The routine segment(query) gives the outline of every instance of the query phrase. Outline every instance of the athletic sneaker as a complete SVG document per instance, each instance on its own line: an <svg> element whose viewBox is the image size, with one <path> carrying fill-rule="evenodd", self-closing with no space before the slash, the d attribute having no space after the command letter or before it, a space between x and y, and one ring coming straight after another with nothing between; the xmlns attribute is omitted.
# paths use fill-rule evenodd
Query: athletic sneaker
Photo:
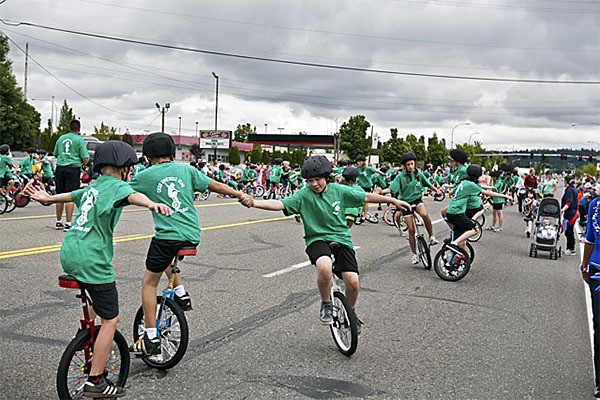
<svg viewBox="0 0 600 400"><path fill-rule="evenodd" d="M130 352L140 356L148 356L161 354L160 339L157 337L150 339L148 339L145 333L143 336L139 338L136 342L129 347Z"/></svg>
<svg viewBox="0 0 600 400"><path fill-rule="evenodd" d="M322 324L324 324L329 325L333 323L333 307L332 303L321 303L320 316L320 320Z"/></svg>
<svg viewBox="0 0 600 400"><path fill-rule="evenodd" d="M97 398L113 398L122 397L126 394L124 389L113 384L108 382L103 376L99 382L94 384L88 380L84 384L82 396L86 397Z"/></svg>
<svg viewBox="0 0 600 400"><path fill-rule="evenodd" d="M563 251L563 255L571 256L575 256L576 255L576 251L575 250L571 250L567 249Z"/></svg>
<svg viewBox="0 0 600 400"><path fill-rule="evenodd" d="M489 226L485 228L486 230L495 231L496 228L492 226Z"/></svg>
<svg viewBox="0 0 600 400"><path fill-rule="evenodd" d="M361 333L361 329L364 324L364 323L361 319L356 316L357 320L357 334L360 335Z"/></svg>
<svg viewBox="0 0 600 400"><path fill-rule="evenodd" d="M68 232L69 228L70 230L71 224L67 223L66 223L65 222L63 229L64 232Z"/></svg>
<svg viewBox="0 0 600 400"><path fill-rule="evenodd" d="M180 297L176 295L174 296L176 304L180 307L182 311L190 311L193 309L192 306L191 299L188 292L187 292L182 296Z"/></svg>
<svg viewBox="0 0 600 400"><path fill-rule="evenodd" d="M58 221L60 222L56 222L55 227L56 230L62 230L64 227L64 225L62 221Z"/></svg>
<svg viewBox="0 0 600 400"><path fill-rule="evenodd" d="M431 235L429 239L429 245L432 246L439 244L439 242L437 238L433 235Z"/></svg>
<svg viewBox="0 0 600 400"><path fill-rule="evenodd" d="M502 228L495 228L493 231L497 233L501 232L502 230Z"/></svg>
<svg viewBox="0 0 600 400"><path fill-rule="evenodd" d="M418 254L413 253L411 257L411 263L414 265L419 263L419 258Z"/></svg>
<svg viewBox="0 0 600 400"><path fill-rule="evenodd" d="M528 231L526 233L526 237L529 238L530 238L531 233Z"/></svg>

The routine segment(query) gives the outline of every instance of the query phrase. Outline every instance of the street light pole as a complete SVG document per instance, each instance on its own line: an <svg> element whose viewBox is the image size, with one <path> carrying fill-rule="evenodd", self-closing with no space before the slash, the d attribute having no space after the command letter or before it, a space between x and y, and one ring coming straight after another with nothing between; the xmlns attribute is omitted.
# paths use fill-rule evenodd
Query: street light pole
<svg viewBox="0 0 600 400"><path fill-rule="evenodd" d="M162 115L161 122L161 132L165 132L165 115L167 111L168 111L170 107L170 103L165 103L161 110L161 105L160 107L159 103L155 103L155 106Z"/></svg>
<svg viewBox="0 0 600 400"><path fill-rule="evenodd" d="M178 135L180 138L181 134L181 126L182 118L181 116L178 117L179 119Z"/></svg>
<svg viewBox="0 0 600 400"><path fill-rule="evenodd" d="M474 135L478 135L481 133L477 132L473 132L469 137L468 143L469 145L471 144L471 140Z"/></svg>
<svg viewBox="0 0 600 400"><path fill-rule="evenodd" d="M218 104L219 84L219 77L213 70L212 75L216 80L216 84L215 105L215 117L214 130L217 131L218 129ZM217 147L215 144L213 157L215 162L217 158Z"/></svg>
<svg viewBox="0 0 600 400"><path fill-rule="evenodd" d="M453 142L454 133L455 129L459 126L468 125L470 125L470 122L463 122L465 123L460 123L454 126L451 133L451 150L454 146L454 140Z"/></svg>
<svg viewBox="0 0 600 400"><path fill-rule="evenodd" d="M265 136L267 133L268 124L266 123L264 124L265 130Z"/></svg>
<svg viewBox="0 0 600 400"><path fill-rule="evenodd" d="M198 132L198 126L199 122L197 120L195 123L196 130L195 131L196 135L195 135L198 139L199 141Z"/></svg>

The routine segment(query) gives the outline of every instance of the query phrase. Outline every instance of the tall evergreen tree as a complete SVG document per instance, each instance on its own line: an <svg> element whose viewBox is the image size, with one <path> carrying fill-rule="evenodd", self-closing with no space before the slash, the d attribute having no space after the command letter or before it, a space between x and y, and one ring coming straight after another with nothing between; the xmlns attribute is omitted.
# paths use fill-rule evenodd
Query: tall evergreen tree
<svg viewBox="0 0 600 400"><path fill-rule="evenodd" d="M362 114L350 117L348 122L343 123L339 130L340 134L340 149L346 153L350 159L354 159L359 155L365 155L369 154L371 143L371 139L367 135L367 130L371 125Z"/></svg>
<svg viewBox="0 0 600 400"><path fill-rule="evenodd" d="M13 150L22 150L31 145L42 145L40 128L41 117L38 111L27 102L21 89L17 85L16 79L12 72L12 62L8 57L9 51L8 40L6 36L0 34L0 144L6 143L10 145Z"/></svg>

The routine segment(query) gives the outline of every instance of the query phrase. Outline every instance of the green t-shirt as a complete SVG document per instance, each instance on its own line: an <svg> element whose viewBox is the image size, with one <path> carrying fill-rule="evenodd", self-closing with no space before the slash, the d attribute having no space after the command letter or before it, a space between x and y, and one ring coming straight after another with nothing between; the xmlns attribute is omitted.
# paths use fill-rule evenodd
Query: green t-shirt
<svg viewBox="0 0 600 400"><path fill-rule="evenodd" d="M482 189L479 185L471 181L467 180L463 180L455 187L453 192L454 196L451 201L448 207L447 214L464 214L466 211L468 202L470 197L477 196L481 193Z"/></svg>
<svg viewBox="0 0 600 400"><path fill-rule="evenodd" d="M135 164L133 168L133 175L137 175L140 172L146 169L146 168L143 164L139 163L137 164Z"/></svg>
<svg viewBox="0 0 600 400"><path fill-rule="evenodd" d="M542 188L543 195L553 195L555 186L557 183L555 179L551 178L550 180L545 180L542 184L543 190Z"/></svg>
<svg viewBox="0 0 600 400"><path fill-rule="evenodd" d="M378 173L376 176L376 185L381 188L384 189L388 187L388 183L387 176L383 174Z"/></svg>
<svg viewBox="0 0 600 400"><path fill-rule="evenodd" d="M248 182L253 181L257 178L258 174L256 171L248 167L247 167L243 170L242 177L242 181L244 182Z"/></svg>
<svg viewBox="0 0 600 400"><path fill-rule="evenodd" d="M360 207L350 207L346 208L344 213L346 217L347 216L358 217L360 213ZM358 184L354 184L349 186L350 187L355 190L363 192L365 191Z"/></svg>
<svg viewBox="0 0 600 400"><path fill-rule="evenodd" d="M202 174L195 168L189 165L177 164L173 162L167 162L154 165L134 176L129 184L136 191L144 194L152 201L169 205L173 211L170 217L157 213L153 213L155 228L155 238L163 240L189 241L193 244L200 243L200 229L198 217L194 204L194 191L203 192L208 189L211 179Z"/></svg>
<svg viewBox="0 0 600 400"><path fill-rule="evenodd" d="M281 200L285 208L284 215L300 214L304 225L304 239L307 246L316 241L321 240L328 242L337 242L351 249L353 248L350 231L345 220L344 210L348 208L359 207L365 202L366 192L356 190L348 186L333 183L327 185L326 191L317 194L309 187L303 188L290 197Z"/></svg>
<svg viewBox="0 0 600 400"><path fill-rule="evenodd" d="M273 165L272 167L270 176L269 181L272 183L280 183L281 178L283 174L283 169L281 166L277 165Z"/></svg>
<svg viewBox="0 0 600 400"><path fill-rule="evenodd" d="M13 177L12 170L13 164L12 159L7 155L0 155L0 179L7 175L11 180Z"/></svg>
<svg viewBox="0 0 600 400"><path fill-rule="evenodd" d="M449 178L449 183L453 185L458 185L459 183L467 178L467 168L465 165L461 165L458 169L451 174Z"/></svg>
<svg viewBox="0 0 600 400"><path fill-rule="evenodd" d="M114 269L111 263L113 258L113 236L114 230L122 211L122 207L128 204L127 199L134 191L127 183L109 175L102 175L87 187L71 192L72 201L79 207L76 215L62 245L60 253L61 264L64 272L85 283L96 284L110 283L115 281Z"/></svg>
<svg viewBox="0 0 600 400"><path fill-rule="evenodd" d="M21 174L26 175L31 175L33 174L32 167L34 163L35 163L33 158L29 156L27 156L20 162Z"/></svg>
<svg viewBox="0 0 600 400"><path fill-rule="evenodd" d="M45 155L41 160L43 175L41 175L45 178L49 178L54 177L54 172L53 174L51 163Z"/></svg>
<svg viewBox="0 0 600 400"><path fill-rule="evenodd" d="M376 171L375 168L366 165L362 168L358 168L359 172L360 172L358 176L357 181L360 186L365 189L370 189L373 185L372 178Z"/></svg>
<svg viewBox="0 0 600 400"><path fill-rule="evenodd" d="M57 159L56 166L68 166L81 167L83 160L90 157L88 150L87 150L85 142L81 136L70 132L63 135L56 142L53 153Z"/></svg>
<svg viewBox="0 0 600 400"><path fill-rule="evenodd" d="M495 180L493 187L496 188L497 192L499 193L503 193L504 186L504 182L499 176L499 179ZM505 202L505 198L501 197L493 197L492 199L492 203L495 204L502 204Z"/></svg>
<svg viewBox="0 0 600 400"><path fill-rule="evenodd" d="M389 187L392 192L398 193L397 198L409 202L417 200L422 197L423 189L431 186L430 181L425 177L423 173L419 171L417 174L410 174L410 182L409 182L404 172L399 173Z"/></svg>

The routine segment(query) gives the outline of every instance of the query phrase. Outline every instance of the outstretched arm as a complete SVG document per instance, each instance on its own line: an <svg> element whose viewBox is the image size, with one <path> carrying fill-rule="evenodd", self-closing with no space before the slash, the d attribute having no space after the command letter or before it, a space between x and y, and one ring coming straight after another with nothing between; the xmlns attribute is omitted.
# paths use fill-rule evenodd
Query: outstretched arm
<svg viewBox="0 0 600 400"><path fill-rule="evenodd" d="M225 195L232 196L238 198L243 205L247 207L252 207L253 201L252 197L239 191L234 189L228 185L212 180L209 185L208 189L212 192L214 192Z"/></svg>
<svg viewBox="0 0 600 400"><path fill-rule="evenodd" d="M71 193L64 193L50 196L42 187L40 187L30 184L26 190L26 194L30 196L34 200L44 204L53 203L67 203L72 201Z"/></svg>
<svg viewBox="0 0 600 400"><path fill-rule="evenodd" d="M500 193L488 190L482 190L481 193L487 196L492 197L502 197L506 199L511 200L511 197Z"/></svg>
<svg viewBox="0 0 600 400"><path fill-rule="evenodd" d="M167 205L153 202L145 195L141 193L136 193L129 195L127 199L130 204L136 205L148 208L148 210L156 212L165 215L170 216L172 213L171 208Z"/></svg>
<svg viewBox="0 0 600 400"><path fill-rule="evenodd" d="M411 208L409 204L403 201L389 197L373 193L366 193L366 197L365 202L370 203L379 203L394 204L398 208L408 210Z"/></svg>
<svg viewBox="0 0 600 400"><path fill-rule="evenodd" d="M256 208L271 211L281 211L285 210L285 208L283 204L280 200L262 200L258 201L254 201L253 207Z"/></svg>

